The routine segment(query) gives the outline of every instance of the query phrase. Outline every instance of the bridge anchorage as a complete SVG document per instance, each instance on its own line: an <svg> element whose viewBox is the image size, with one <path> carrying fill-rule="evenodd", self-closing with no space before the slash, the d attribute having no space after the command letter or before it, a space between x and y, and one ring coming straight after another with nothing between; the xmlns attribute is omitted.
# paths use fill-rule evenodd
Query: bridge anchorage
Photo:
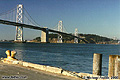
<svg viewBox="0 0 120 80"><path fill-rule="evenodd" d="M41 31L41 43L49 43L49 29L46 27L44 27L45 29Z"/></svg>

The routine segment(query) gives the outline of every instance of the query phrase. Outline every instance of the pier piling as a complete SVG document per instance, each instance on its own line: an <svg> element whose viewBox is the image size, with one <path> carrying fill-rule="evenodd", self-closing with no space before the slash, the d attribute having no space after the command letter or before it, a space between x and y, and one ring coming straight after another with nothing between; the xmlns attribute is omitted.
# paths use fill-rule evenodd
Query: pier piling
<svg viewBox="0 0 120 80"><path fill-rule="evenodd" d="M97 75L101 75L102 69L102 54L94 53L93 60L93 74Z"/></svg>
<svg viewBox="0 0 120 80"><path fill-rule="evenodd" d="M120 79L119 75L120 77L120 56L118 55L109 55L109 66L108 77L119 77L119 79Z"/></svg>

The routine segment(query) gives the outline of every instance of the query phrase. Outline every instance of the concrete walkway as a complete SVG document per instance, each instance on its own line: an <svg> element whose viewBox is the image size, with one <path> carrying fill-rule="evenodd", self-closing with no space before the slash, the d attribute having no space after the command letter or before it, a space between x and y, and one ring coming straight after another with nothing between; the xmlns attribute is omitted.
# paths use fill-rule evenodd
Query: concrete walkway
<svg viewBox="0 0 120 80"><path fill-rule="evenodd" d="M58 74L56 74L44 71L39 70L32 68L24 67L19 65L7 64L0 62L0 80L82 80L84 79L80 79L66 76Z"/></svg>

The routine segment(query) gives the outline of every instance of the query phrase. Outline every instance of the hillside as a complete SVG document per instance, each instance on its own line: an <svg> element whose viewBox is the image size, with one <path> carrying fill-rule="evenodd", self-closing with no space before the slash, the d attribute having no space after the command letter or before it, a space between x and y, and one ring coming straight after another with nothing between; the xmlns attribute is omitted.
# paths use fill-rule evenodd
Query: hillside
<svg viewBox="0 0 120 80"><path fill-rule="evenodd" d="M79 38L80 36L82 38L89 43L102 44L112 44L117 43L117 40L114 40L110 38L105 37L93 34L79 34ZM63 37L63 43L74 43L74 38L70 36L62 35ZM58 35L56 34L49 34L49 39L50 43L57 43L57 39ZM38 41L41 41L41 39L42 38L38 37L32 40ZM79 40L79 43L85 43L81 40Z"/></svg>

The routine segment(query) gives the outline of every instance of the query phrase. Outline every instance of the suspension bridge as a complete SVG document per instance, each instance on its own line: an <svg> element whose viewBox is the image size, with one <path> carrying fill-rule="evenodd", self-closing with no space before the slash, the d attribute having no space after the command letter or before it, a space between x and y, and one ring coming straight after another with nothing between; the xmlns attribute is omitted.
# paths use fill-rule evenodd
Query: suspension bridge
<svg viewBox="0 0 120 80"><path fill-rule="evenodd" d="M63 27L64 29L63 25L63 21L59 21L57 26L57 30L53 29L50 29L46 27L42 27L37 23L32 18L27 11L23 6L24 5L21 4L17 5L17 8L14 8L6 12L0 14L0 24L2 24L16 26L16 34L15 41L23 42L24 41L23 36L23 27L26 28L34 29L39 30L41 30L41 42L44 43L48 43L49 41L49 32L53 32L58 34L58 41L56 42L60 43L64 42L62 40L62 35L66 35L74 37L74 43L78 43L78 39L79 39L85 42L85 43L89 43L84 39L79 37L78 35L78 31L79 30L75 29L75 34L73 35L69 33L65 32L64 33Z"/></svg>

